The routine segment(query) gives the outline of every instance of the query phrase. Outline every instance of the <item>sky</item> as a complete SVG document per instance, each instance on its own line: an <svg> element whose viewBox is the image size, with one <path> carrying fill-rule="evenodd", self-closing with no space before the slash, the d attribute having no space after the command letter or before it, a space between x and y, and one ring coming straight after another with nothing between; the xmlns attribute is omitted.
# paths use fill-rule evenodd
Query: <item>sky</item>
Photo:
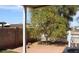
<svg viewBox="0 0 79 59"><path fill-rule="evenodd" d="M7 22L9 24L22 24L23 22L22 23L23 19L22 16L23 18L23 8L21 6L17 5L0 5L0 22ZM70 22L70 27L77 26L79 26L79 24L77 20L76 20L78 16L79 18L79 11L77 11L75 16L73 16L73 22ZM26 15L27 19L27 23L30 23L31 21L31 14L32 14L30 9L28 7L27 12L27 17Z"/></svg>
<svg viewBox="0 0 79 59"><path fill-rule="evenodd" d="M7 22L9 24L21 24L22 22L23 12L23 8L21 6L11 5L0 5L0 22Z"/></svg>
<svg viewBox="0 0 79 59"><path fill-rule="evenodd" d="M27 18L27 23L31 23L31 19L32 13L30 8L27 8L27 16L26 14Z"/></svg>
<svg viewBox="0 0 79 59"><path fill-rule="evenodd" d="M79 20L79 11L77 11L75 16L73 16L73 21L69 22L70 23L70 27L79 26L79 22L76 20Z"/></svg>

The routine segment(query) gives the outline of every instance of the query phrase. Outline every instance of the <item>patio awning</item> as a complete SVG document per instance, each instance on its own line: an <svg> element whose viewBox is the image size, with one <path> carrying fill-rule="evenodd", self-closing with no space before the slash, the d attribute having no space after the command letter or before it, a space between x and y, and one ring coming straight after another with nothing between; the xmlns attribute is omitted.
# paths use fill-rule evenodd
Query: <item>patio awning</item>
<svg viewBox="0 0 79 59"><path fill-rule="evenodd" d="M27 7L35 8L38 8L47 6L49 5L24 5L25 9Z"/></svg>

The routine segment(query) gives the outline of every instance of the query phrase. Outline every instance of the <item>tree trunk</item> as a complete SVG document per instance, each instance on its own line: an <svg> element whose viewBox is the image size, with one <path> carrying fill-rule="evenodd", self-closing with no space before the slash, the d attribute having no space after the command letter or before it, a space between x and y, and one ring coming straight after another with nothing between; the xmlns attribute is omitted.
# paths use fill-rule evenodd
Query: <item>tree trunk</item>
<svg viewBox="0 0 79 59"><path fill-rule="evenodd" d="M46 36L46 45L48 45L48 36Z"/></svg>

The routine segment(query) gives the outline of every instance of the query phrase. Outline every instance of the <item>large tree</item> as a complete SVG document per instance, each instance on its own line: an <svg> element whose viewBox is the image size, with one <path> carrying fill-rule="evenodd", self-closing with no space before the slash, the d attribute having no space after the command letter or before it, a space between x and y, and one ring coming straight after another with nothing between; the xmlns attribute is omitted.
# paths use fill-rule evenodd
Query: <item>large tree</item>
<svg viewBox="0 0 79 59"><path fill-rule="evenodd" d="M35 36L33 37L37 37L36 38L40 36L42 34L46 35L46 41L48 41L49 36L50 38L55 39L60 38L65 36L67 28L67 20L62 16L58 15L58 11L57 7L53 6L54 7L50 6L48 6L46 7L38 8L33 10L32 15L32 25L34 28L33 33Z"/></svg>
<svg viewBox="0 0 79 59"><path fill-rule="evenodd" d="M77 6L63 6L59 5L61 6L48 6L37 8L32 10L32 28L33 26L31 33L31 37L34 38L39 38L41 34L47 35L46 36L46 41L48 41L48 38L52 38L52 40L55 40L59 38L64 38L62 37L66 36L66 32L68 28L68 21L73 19L70 17L73 15L75 15L77 8Z"/></svg>

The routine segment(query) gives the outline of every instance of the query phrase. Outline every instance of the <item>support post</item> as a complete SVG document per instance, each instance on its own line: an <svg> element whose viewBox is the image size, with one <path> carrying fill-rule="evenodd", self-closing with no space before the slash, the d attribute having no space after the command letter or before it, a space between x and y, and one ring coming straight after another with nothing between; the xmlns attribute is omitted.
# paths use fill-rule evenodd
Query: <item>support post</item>
<svg viewBox="0 0 79 59"><path fill-rule="evenodd" d="M26 16L26 11L27 13L26 8L28 8L23 6L24 10L23 11L23 53L24 53L28 52L26 50L26 19L27 21Z"/></svg>
<svg viewBox="0 0 79 59"><path fill-rule="evenodd" d="M71 40L72 34L71 36L71 31L69 29L67 37L68 43L68 47L72 46L71 45Z"/></svg>

